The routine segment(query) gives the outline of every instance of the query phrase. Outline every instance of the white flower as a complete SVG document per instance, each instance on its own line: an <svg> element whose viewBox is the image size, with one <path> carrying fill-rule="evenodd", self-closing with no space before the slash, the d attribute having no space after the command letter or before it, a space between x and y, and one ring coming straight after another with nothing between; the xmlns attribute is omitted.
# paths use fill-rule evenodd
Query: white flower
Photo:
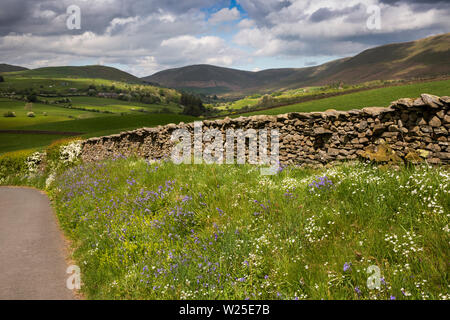
<svg viewBox="0 0 450 320"><path fill-rule="evenodd" d="M50 174L46 180L46 189L48 189L54 181L55 179L55 174L51 173L53 174Z"/></svg>
<svg viewBox="0 0 450 320"><path fill-rule="evenodd" d="M60 159L63 163L68 164L74 163L77 160L81 153L82 149L82 145L80 141L77 141L60 148Z"/></svg>
<svg viewBox="0 0 450 320"><path fill-rule="evenodd" d="M31 173L36 173L41 162L43 158L44 154L39 152L36 152L27 158L26 163L28 167L28 171Z"/></svg>

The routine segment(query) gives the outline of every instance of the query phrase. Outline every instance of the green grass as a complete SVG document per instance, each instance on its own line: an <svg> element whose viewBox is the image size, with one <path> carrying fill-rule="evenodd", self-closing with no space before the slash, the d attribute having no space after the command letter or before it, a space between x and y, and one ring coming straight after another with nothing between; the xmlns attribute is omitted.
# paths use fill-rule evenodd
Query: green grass
<svg viewBox="0 0 450 320"><path fill-rule="evenodd" d="M153 127L166 124L183 122L187 123L195 121L196 118L189 116L173 114L144 114L140 115L108 116L76 120L49 122L44 122L32 125L22 126L15 126L7 129L24 130L49 131L62 132L77 132L84 133L81 137L86 138L102 136L119 133L123 131L133 130L144 127ZM0 133L0 154L7 152L31 148L38 148L47 146L54 141L62 138L64 136L58 135L16 134ZM17 119L15 118L4 118L7 119Z"/></svg>
<svg viewBox="0 0 450 320"><path fill-rule="evenodd" d="M92 109L111 112L116 113L136 113L141 112L138 110L143 110L147 112L157 112L164 108L166 108L174 113L178 113L182 111L182 109L179 105L173 104L166 105L156 104L147 104L136 102L132 102L115 99L109 99L94 97L89 97L71 97L73 107L88 109ZM50 99L50 101L58 100L58 98Z"/></svg>
<svg viewBox="0 0 450 320"><path fill-rule="evenodd" d="M158 105L149 105L117 100L92 97L72 97L74 107L90 108L99 110L115 112L122 112L126 114L108 114L65 108L61 106L49 105L33 102L31 110L25 108L26 102L0 98L0 130L22 130L68 132L77 132L84 133L83 138L113 134L144 127L152 127L170 123L189 122L196 121L194 117L177 114L154 113L150 114L131 110L144 109L149 112L155 112L165 107L174 112L179 112L179 107L175 105L162 106ZM0 133L0 153L31 148L41 148L62 137L61 135L12 134L6 133ZM8 111L15 112L16 117L10 118L2 117ZM26 116L29 111L33 111L37 117L31 118Z"/></svg>
<svg viewBox="0 0 450 320"><path fill-rule="evenodd" d="M67 93L70 88L84 89L90 85L94 85L99 87L103 86L110 87L112 84L119 88L125 87L125 84L120 83L109 80L100 79L80 78L76 79L70 78L41 78L43 77L30 78L24 77L19 74L13 73L9 74L4 74L5 82L0 83L0 89L14 88L16 90L33 89L38 92L44 90L59 93Z"/></svg>
<svg viewBox="0 0 450 320"><path fill-rule="evenodd" d="M221 105L217 107L217 109L222 110L228 110L226 109L233 110L238 110L243 108L247 106L251 106L249 107L256 105L259 101L259 97L258 99L252 98L246 98L230 103L226 103Z"/></svg>
<svg viewBox="0 0 450 320"><path fill-rule="evenodd" d="M366 107L376 106L385 107L389 106L392 101L402 98L412 98L417 97L424 93L434 94L439 96L450 95L450 80L419 83L401 86L397 86L371 90L334 97L317 100L261 111L252 112L240 115L242 116L266 114L267 115L273 115L294 112L308 112L325 111L329 109L343 110L360 109Z"/></svg>
<svg viewBox="0 0 450 320"><path fill-rule="evenodd" d="M25 130L65 131L74 132L83 132L91 136L106 131L117 132L135 129L145 127L153 127L170 123L189 122L193 122L196 118L189 116L173 114L145 114L141 115L134 115L112 116L100 117L88 119L84 119L75 121L67 121L41 124L19 128Z"/></svg>
<svg viewBox="0 0 450 320"><path fill-rule="evenodd" d="M36 134L20 134L0 133L0 154L8 152L21 150L28 149L36 149L45 147L52 143L53 141L58 140L63 138L67 138L67 136L60 135Z"/></svg>
<svg viewBox="0 0 450 320"><path fill-rule="evenodd" d="M439 299L449 297L448 260L449 245L448 220L450 201L448 194L449 174L445 169L424 167L420 168L382 169L363 164L343 165L320 171L305 169L287 168L277 176L261 177L257 167L243 166L177 166L169 162L151 164L137 159L118 159L99 163L79 165L57 176L50 188L61 226L76 245L74 259L81 268L84 294L91 299L379 299ZM382 280L380 289L368 289L369 266L380 267ZM310 187L316 176L326 176L333 182L320 188Z"/></svg>
<svg viewBox="0 0 450 320"><path fill-rule="evenodd" d="M41 124L60 121L67 121L71 119L82 119L102 116L103 118L106 115L98 113L71 109L38 103L33 103L31 110L25 108L26 103L22 101L10 100L11 99L0 98L0 129L6 130L7 129L14 129L21 127ZM12 111L16 113L16 118L6 118L2 115L8 111ZM34 118L27 117L27 113L31 111L37 116ZM47 116L44 115L45 112Z"/></svg>

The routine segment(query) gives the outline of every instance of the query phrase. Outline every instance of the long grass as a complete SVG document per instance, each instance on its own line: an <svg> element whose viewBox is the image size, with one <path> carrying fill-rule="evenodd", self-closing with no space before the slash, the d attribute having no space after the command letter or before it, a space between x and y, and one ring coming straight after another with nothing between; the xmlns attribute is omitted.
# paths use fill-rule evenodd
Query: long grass
<svg viewBox="0 0 450 320"><path fill-rule="evenodd" d="M314 170L288 167L275 176L260 176L258 168L249 166L177 166L169 162L152 163L143 160L119 158L105 162L79 165L58 176L50 188L60 222L66 233L76 244L75 258L82 270L83 290L88 298L99 299L449 299L448 263L449 243L449 172L445 169L424 167L416 168L386 169L364 164L345 164L330 169ZM372 273L366 273L371 265L380 268L380 288L369 289L367 282Z"/></svg>

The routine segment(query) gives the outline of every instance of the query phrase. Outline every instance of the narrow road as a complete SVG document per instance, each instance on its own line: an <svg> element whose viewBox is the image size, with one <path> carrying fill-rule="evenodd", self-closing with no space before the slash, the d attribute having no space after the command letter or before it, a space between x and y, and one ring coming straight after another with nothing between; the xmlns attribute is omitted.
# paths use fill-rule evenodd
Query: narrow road
<svg viewBox="0 0 450 320"><path fill-rule="evenodd" d="M44 194L37 190L26 188L20 188L0 187L0 300L70 300L75 298L71 290L66 288L66 281L70 275L66 274L67 266L65 261L64 240L56 222L56 218L48 198Z"/></svg>

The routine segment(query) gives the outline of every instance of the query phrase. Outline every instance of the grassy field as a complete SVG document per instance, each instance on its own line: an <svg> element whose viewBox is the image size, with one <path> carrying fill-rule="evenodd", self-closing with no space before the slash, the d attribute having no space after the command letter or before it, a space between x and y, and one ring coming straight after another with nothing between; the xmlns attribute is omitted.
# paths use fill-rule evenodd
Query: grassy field
<svg viewBox="0 0 450 320"><path fill-rule="evenodd" d="M143 110L146 112L156 112L161 111L164 107L171 112L179 113L183 110L179 105L173 104L164 105L158 104L146 104L137 102L129 101L124 101L116 99L108 99L97 97L92 97L84 96L82 97L70 97L73 107L82 108L90 110L98 110L111 112L116 113L136 113L141 112L138 110ZM59 97L54 99L49 99L50 101L54 101L60 99Z"/></svg>
<svg viewBox="0 0 450 320"><path fill-rule="evenodd" d="M70 88L83 89L90 85L94 85L100 87L102 86L109 87L113 85L119 88L124 88L127 86L123 83L102 79L78 78L77 79L71 78L48 78L38 77L32 78L24 77L19 74L13 73L8 74L4 74L5 82L0 83L0 89L6 89L13 88L16 90L33 89L36 91L48 90L58 93L67 93Z"/></svg>
<svg viewBox="0 0 450 320"><path fill-rule="evenodd" d="M64 138L67 138L67 136L50 134L18 134L4 133L0 133L0 155L4 153L18 150L37 149L45 147L49 145L54 141Z"/></svg>
<svg viewBox="0 0 450 320"><path fill-rule="evenodd" d="M339 89L339 84L319 87L319 86L299 88L297 89L292 89L284 91L275 92L270 95L274 103L282 103L286 101L291 101L297 99L318 96L325 94L343 94L348 91L360 89L369 89L372 87L393 85L401 82L399 81L373 81L354 85L344 85ZM254 107L260 102L263 95L257 94L236 101L219 104L216 108L220 110L238 110L247 107Z"/></svg>
<svg viewBox="0 0 450 320"><path fill-rule="evenodd" d="M325 170L286 168L276 176L261 177L257 167L243 166L177 166L169 162L149 163L143 160L121 158L101 163L80 165L57 176L49 187L61 226L77 246L73 257L81 268L84 294L91 299L379 299L448 299L450 294L448 272L449 232L449 173L444 169L424 167L420 168L382 169L364 164L346 164ZM378 288L368 287L368 280L375 272L367 268L376 266L380 271Z"/></svg>
<svg viewBox="0 0 450 320"><path fill-rule="evenodd" d="M145 127L153 127L166 124L183 122L187 123L195 121L195 117L173 114L144 114L140 115L108 116L85 119L51 122L44 122L32 125L22 126L17 126L8 129L65 132L79 132L84 133L81 137L86 138L98 136L102 136ZM53 141L62 138L59 134L54 135L18 134L0 133L0 153L14 151L23 149L44 147Z"/></svg>
<svg viewBox="0 0 450 320"><path fill-rule="evenodd" d="M56 105L49 105L41 103L33 103L31 107L22 101L0 98L0 130L11 130L54 131L55 135L0 133L0 153L32 148L41 148L62 137L58 132L80 132L84 138L112 134L143 127L152 127L169 123L192 122L197 118L176 114L182 108L175 104L163 105L152 105L118 100L93 97L71 97L73 107L113 112L115 114L108 114L84 110L71 109ZM144 110L148 112L163 112L167 110L175 114L159 113L145 113L137 110ZM2 116L9 111L14 112L16 117L6 117ZM27 112L33 112L36 117L28 117ZM62 98L54 98L57 100Z"/></svg>
<svg viewBox="0 0 450 320"><path fill-rule="evenodd" d="M48 123L44 123L36 125L24 127L18 129L29 130L62 131L77 132L84 132L87 134L95 134L109 130L115 131L120 130L127 130L145 127L152 127L169 123L190 122L194 121L196 118L189 116L173 114L145 114L141 115L110 116L85 119L74 121L68 121Z"/></svg>
<svg viewBox="0 0 450 320"><path fill-rule="evenodd" d="M417 97L424 93L434 94L439 96L450 95L450 80L419 83L402 86L397 86L371 90L322 99L276 108L260 111L250 112L240 116L256 115L260 114L271 115L282 114L292 112L307 112L324 111L330 109L343 110L358 109L366 107L377 106L385 107L389 106L392 101L402 98L411 97Z"/></svg>
<svg viewBox="0 0 450 320"><path fill-rule="evenodd" d="M82 119L99 117L100 116L105 117L105 114L72 109L38 103L33 103L31 108L26 108L27 102L13 100L2 98L0 98L0 129L14 129L20 127L35 125L46 123L71 120L72 119ZM15 112L16 117L12 118L7 118L2 115L8 111ZM33 118L27 117L27 113L31 111L37 116Z"/></svg>

